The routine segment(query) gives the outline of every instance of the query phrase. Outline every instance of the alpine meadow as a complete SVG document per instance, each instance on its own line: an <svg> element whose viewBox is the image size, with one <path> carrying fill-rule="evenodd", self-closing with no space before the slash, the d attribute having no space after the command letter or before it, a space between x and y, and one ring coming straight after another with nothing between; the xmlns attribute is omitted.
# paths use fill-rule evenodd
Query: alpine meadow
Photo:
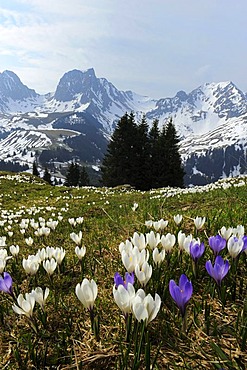
<svg viewBox="0 0 247 370"><path fill-rule="evenodd" d="M246 257L247 245L246 227L247 219L245 208L247 185L247 177L243 176L218 181L213 184L189 188L165 187L149 190L136 190L128 186L106 187L76 187L52 186L38 177L25 173L18 174L1 172L0 177L1 194L0 239L0 321L0 369L151 369L245 369L247 361L246 341L247 337Z"/></svg>

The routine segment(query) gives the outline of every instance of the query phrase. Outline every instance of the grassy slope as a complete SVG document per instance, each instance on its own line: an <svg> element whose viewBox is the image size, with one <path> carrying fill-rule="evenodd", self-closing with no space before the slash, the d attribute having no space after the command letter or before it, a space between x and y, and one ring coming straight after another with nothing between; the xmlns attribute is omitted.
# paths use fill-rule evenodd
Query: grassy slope
<svg viewBox="0 0 247 370"><path fill-rule="evenodd" d="M157 369L200 369L229 368L244 369L246 361L246 307L246 255L241 256L237 272L228 276L226 280L228 299L224 310L216 294L214 300L210 295L214 284L207 275L204 266L206 260L213 257L207 243L207 236L216 235L221 226L234 227L240 224L246 226L247 216L245 206L246 202L247 186L222 188L207 192L206 188L201 193L185 194L167 197L161 191L147 192L127 191L120 189L70 189L63 187L52 187L26 174L24 182L0 176L0 204L2 211L1 220L13 220L11 227L14 236L7 238L7 246L18 244L21 250L17 262L13 259L8 261L6 270L12 274L16 291L25 293L38 286L49 286L51 292L47 301L47 322L45 328L39 323L39 334L32 333L25 317L16 315L11 308L11 304L4 293L0 295L1 316L0 355L1 368L15 369L20 368L41 368L80 368L81 363L86 368L118 368L121 355L120 344L124 337L124 321L112 295L113 279L115 271L125 272L118 249L119 243L133 235L134 231L145 233L149 231L144 224L146 220L163 218L170 221L165 232L177 233L180 228L187 234L191 233L196 236L193 220L196 216L205 216L207 220L204 229L197 234L206 245L206 253L200 261L197 278L193 277L190 257L184 253L182 258L178 258L176 249L165 261L160 272L159 281L155 280L155 274L145 290L153 295L158 291L162 298L162 307L155 320L149 324L149 329L152 347L151 358L153 358L160 344L160 349L157 360ZM57 270L50 281L41 267L36 277L27 277L21 265L22 258L48 245L55 247L63 247L66 251L66 259L59 274ZM98 285L98 297L96 301L96 309L101 321L100 342L96 341L91 333L89 316L74 294L75 286L85 277L94 278ZM193 282L194 290L193 298L188 306L188 330L186 334L181 334L181 320L177 309L168 293L168 284L170 279L177 281L181 273L186 273ZM36 237L30 227L24 236L20 234L19 225L21 218L57 218L58 214L62 214L63 218L56 229L47 237ZM83 243L87 248L83 271L74 253L74 245L69 233L83 231ZM67 218L84 216L84 224L71 227ZM183 223L179 229L173 222L173 216L179 213L183 215ZM33 247L26 246L24 238L29 236L34 237ZM0 236L7 235L6 227L8 221L0 229ZM133 348L130 349L128 368L131 368ZM134 202L139 204L135 212L131 208ZM15 223L16 215L19 210L23 212ZM39 311L36 307L35 316L38 322ZM236 284L236 295L232 293Z"/></svg>

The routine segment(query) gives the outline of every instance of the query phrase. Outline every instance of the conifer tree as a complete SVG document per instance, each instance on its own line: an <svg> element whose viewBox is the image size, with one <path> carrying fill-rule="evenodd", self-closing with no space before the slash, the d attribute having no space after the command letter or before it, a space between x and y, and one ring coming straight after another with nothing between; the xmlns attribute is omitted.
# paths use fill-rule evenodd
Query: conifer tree
<svg viewBox="0 0 247 370"><path fill-rule="evenodd" d="M137 130L137 126L135 122L134 116L133 112L129 115L126 113L118 122L115 130L109 143L105 157L104 157L101 169L102 173L102 181L104 185L109 186L113 186L127 184L134 185L134 174L133 172L135 169L133 161L135 156L136 142L135 144Z"/></svg>
<svg viewBox="0 0 247 370"><path fill-rule="evenodd" d="M66 177L64 185L67 186L78 186L79 183L80 171L79 167L77 163L72 162L68 168L66 175Z"/></svg>
<svg viewBox="0 0 247 370"><path fill-rule="evenodd" d="M155 119L152 124L152 126L149 133L149 157L148 162L149 166L149 171L148 175L149 183L148 182L149 189L152 188L156 188L160 187L160 170L161 172L160 166L161 162L160 145L160 131L158 125L159 123L157 119Z"/></svg>
<svg viewBox="0 0 247 370"><path fill-rule="evenodd" d="M47 182L48 184L52 185L51 176L51 175L46 167L44 172L43 179L43 180Z"/></svg>
<svg viewBox="0 0 247 370"><path fill-rule="evenodd" d="M84 186L88 186L90 183L89 176L86 170L85 166L83 166L80 170L79 180L78 184L80 187Z"/></svg>
<svg viewBox="0 0 247 370"><path fill-rule="evenodd" d="M183 187L184 183L183 178L185 174L182 164L181 157L179 153L179 139L174 125L171 118L165 128L164 133L163 144L165 149L164 156L166 165L162 172L164 173L164 186Z"/></svg>
<svg viewBox="0 0 247 370"><path fill-rule="evenodd" d="M35 176L39 177L39 171L38 170L36 161L33 162L32 174Z"/></svg>

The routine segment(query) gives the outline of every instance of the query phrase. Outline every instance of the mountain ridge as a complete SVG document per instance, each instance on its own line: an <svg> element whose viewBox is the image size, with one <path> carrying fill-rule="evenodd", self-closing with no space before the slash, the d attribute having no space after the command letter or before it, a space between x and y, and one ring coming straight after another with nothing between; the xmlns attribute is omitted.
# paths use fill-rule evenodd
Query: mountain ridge
<svg viewBox="0 0 247 370"><path fill-rule="evenodd" d="M19 135L22 139L22 143L30 152L40 150L40 130L55 130L59 128L66 128L68 137L60 137L57 141L53 141L52 145L58 148L64 147L69 152L73 153L73 146L83 145L99 149L98 154L93 150L94 154L92 160L95 164L101 161L106 146L106 139L109 139L118 120L127 112L133 111L139 121L144 113L150 125L155 118L159 120L160 127L172 118L181 139L180 150L188 176L187 183L191 181L195 174L204 173L204 169L198 169L198 164L203 156L212 156L213 151L230 146L235 146L237 151L241 151L241 155L245 155L246 142L243 136L247 130L247 94L241 91L232 81L205 83L188 93L182 90L178 91L174 97L155 99L137 94L131 90L121 91L105 78L98 78L93 68L83 71L76 69L66 72L59 80L55 92L41 95L24 85L14 72L6 71L0 73L0 138L9 145L9 149L11 153L11 141L7 140L8 134L14 136L12 131L26 131L26 135ZM28 131L37 131L37 144L33 140L32 144L23 142L23 137L29 137ZM47 150L51 144L48 138L41 150ZM76 138L68 133L69 128L73 131L76 126L77 132ZM101 144L96 144L93 139L102 137ZM204 180L210 182L216 180L213 175ZM12 151L17 151L17 144L13 147ZM66 141L73 145L70 150ZM6 159L0 153L0 159ZM79 153L79 160L84 160ZM73 154L65 157L73 158ZM220 176L228 175L222 172ZM89 125L84 126L88 120ZM232 173L237 171L232 168ZM17 156L16 160L22 160ZM90 144L86 141L90 139ZM76 145L72 141L76 141Z"/></svg>

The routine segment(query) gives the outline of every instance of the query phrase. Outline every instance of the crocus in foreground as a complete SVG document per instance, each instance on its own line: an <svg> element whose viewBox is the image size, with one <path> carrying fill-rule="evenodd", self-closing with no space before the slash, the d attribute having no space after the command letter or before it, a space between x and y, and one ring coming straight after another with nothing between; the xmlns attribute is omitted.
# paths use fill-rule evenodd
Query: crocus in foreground
<svg viewBox="0 0 247 370"><path fill-rule="evenodd" d="M144 291L140 288L136 293L136 294L132 301L132 310L135 317L139 322L144 321L146 326L147 326L149 322L153 320L156 317L161 305L161 299L160 297L156 292L154 300L150 293L146 296Z"/></svg>
<svg viewBox="0 0 247 370"><path fill-rule="evenodd" d="M199 243L201 244L192 241L190 244L190 254L194 261L197 262L198 260L203 254L205 250L205 248L204 243Z"/></svg>
<svg viewBox="0 0 247 370"><path fill-rule="evenodd" d="M186 308L186 306L192 295L193 289L192 283L188 279L186 275L182 274L179 280L179 284L177 285L174 280L170 280L169 285L169 290L172 297L175 302L180 310L182 317L184 317Z"/></svg>
<svg viewBox="0 0 247 370"><path fill-rule="evenodd" d="M220 251L224 249L226 245L226 239L224 239L221 235L217 235L215 236L210 236L208 240L210 248L212 249L215 255L218 255Z"/></svg>
<svg viewBox="0 0 247 370"><path fill-rule="evenodd" d="M20 294L17 299L18 307L15 303L12 307L14 311L18 314L28 316L26 317L31 318L33 313L33 311L35 304L35 300L34 296L30 293L26 293L24 298L23 294Z"/></svg>
<svg viewBox="0 0 247 370"><path fill-rule="evenodd" d="M123 279L121 275L117 272L116 272L114 276L114 282L117 288L118 288L119 285L123 285L126 290L127 288L128 283L132 284L133 286L134 282L134 274L133 272L131 273L126 272L125 275L125 279Z"/></svg>
<svg viewBox="0 0 247 370"><path fill-rule="evenodd" d="M90 282L88 279L84 278L81 284L77 283L75 291L78 298L86 309L91 310L93 309L94 302L97 296L98 291L96 282L92 279Z"/></svg>
<svg viewBox="0 0 247 370"><path fill-rule="evenodd" d="M213 267L211 260L210 262L210 260L206 262L205 266L208 273L216 282L219 286L220 285L223 278L225 277L229 270L230 266L228 260L224 261L222 257L221 256L217 256L215 260L215 263Z"/></svg>
<svg viewBox="0 0 247 370"><path fill-rule="evenodd" d="M0 278L0 291L2 291L12 296L13 296L12 285L12 278L8 272L4 272L3 274L3 278L1 275Z"/></svg>

